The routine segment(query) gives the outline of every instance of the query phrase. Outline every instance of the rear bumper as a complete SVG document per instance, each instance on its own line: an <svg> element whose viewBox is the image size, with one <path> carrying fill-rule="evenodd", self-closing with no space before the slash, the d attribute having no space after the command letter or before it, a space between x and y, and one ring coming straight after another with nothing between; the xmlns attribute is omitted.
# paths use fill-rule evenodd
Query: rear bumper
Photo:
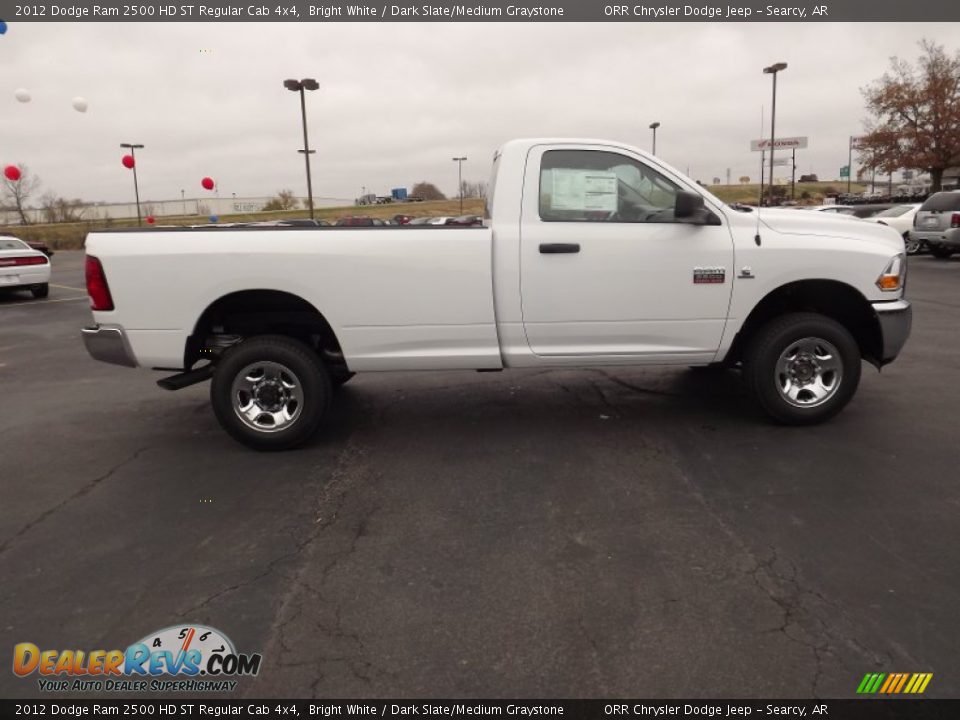
<svg viewBox="0 0 960 720"><path fill-rule="evenodd" d="M953 229L935 231L933 230L910 230L911 239L923 241L930 244L958 248L960 248L960 229L952 228Z"/></svg>
<svg viewBox="0 0 960 720"><path fill-rule="evenodd" d="M99 361L130 367L137 367L137 363L125 334L122 328L97 325L93 327L83 328L81 332L85 346L90 356Z"/></svg>
<svg viewBox="0 0 960 720"><path fill-rule="evenodd" d="M902 299L888 302L877 302L872 304L881 333L881 350L880 365L887 364L895 359L907 341L912 327L912 305L907 301Z"/></svg>

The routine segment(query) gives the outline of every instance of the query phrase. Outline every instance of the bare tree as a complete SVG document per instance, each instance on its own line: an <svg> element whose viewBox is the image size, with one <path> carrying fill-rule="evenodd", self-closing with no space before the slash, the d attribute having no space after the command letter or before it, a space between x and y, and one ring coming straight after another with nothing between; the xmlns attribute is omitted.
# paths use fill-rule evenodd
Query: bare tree
<svg viewBox="0 0 960 720"><path fill-rule="evenodd" d="M462 181L462 192L464 198L477 198L484 199L487 197L488 187L488 183L484 181L473 182L467 181Z"/></svg>
<svg viewBox="0 0 960 720"><path fill-rule="evenodd" d="M80 222L84 217L87 207L80 198L70 200L57 196L51 192L46 192L40 199L40 204L45 222L49 223L72 222Z"/></svg>
<svg viewBox="0 0 960 720"><path fill-rule="evenodd" d="M297 209L299 202L291 189L283 189L278 192L277 196L268 201L262 209L265 211L284 210L288 210Z"/></svg>
<svg viewBox="0 0 960 720"><path fill-rule="evenodd" d="M2 188L3 197L18 214L22 225L29 225L30 221L25 212L27 203L40 187L41 183L40 179L32 173L26 165L20 165L21 178L17 181L12 181L4 176Z"/></svg>
<svg viewBox="0 0 960 720"><path fill-rule="evenodd" d="M894 57L891 62L891 70L871 86L863 90L870 116L865 124L867 133L859 139L858 148L862 154L863 165L888 174L902 168L925 170L931 175L932 191L940 191L944 170L960 162L960 51L950 57L943 47L929 40L920 42L923 52L916 66Z"/></svg>

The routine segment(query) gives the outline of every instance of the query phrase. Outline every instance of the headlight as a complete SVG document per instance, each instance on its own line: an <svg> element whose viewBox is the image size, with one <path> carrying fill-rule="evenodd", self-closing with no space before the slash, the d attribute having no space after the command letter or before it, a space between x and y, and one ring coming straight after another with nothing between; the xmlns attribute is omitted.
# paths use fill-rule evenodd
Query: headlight
<svg viewBox="0 0 960 720"><path fill-rule="evenodd" d="M877 279L876 284L881 291L888 292L898 291L904 288L906 276L907 264L905 255L901 253L896 255L891 259L883 272Z"/></svg>

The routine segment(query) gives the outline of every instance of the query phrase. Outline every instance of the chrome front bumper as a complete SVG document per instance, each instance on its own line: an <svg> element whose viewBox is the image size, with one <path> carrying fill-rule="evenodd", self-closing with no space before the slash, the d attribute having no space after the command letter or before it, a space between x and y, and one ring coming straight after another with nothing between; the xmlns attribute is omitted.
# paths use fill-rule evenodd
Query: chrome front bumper
<svg viewBox="0 0 960 720"><path fill-rule="evenodd" d="M130 367L137 367L137 363L128 343L125 333L121 328L98 326L83 328L81 332L85 346L90 356L99 361Z"/></svg>
<svg viewBox="0 0 960 720"><path fill-rule="evenodd" d="M887 364L895 359L906 342L912 328L912 305L907 301L902 299L888 302L877 302L872 304L881 332L882 345L880 363Z"/></svg>

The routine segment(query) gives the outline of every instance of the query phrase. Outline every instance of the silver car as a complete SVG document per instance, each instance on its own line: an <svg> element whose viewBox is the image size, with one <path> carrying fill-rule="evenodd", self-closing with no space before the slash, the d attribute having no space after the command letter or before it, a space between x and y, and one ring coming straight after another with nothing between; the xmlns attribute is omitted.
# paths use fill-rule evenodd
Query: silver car
<svg viewBox="0 0 960 720"><path fill-rule="evenodd" d="M960 250L960 191L946 191L933 194L924 202L914 217L913 228L910 232L910 240L926 244L934 258L947 259L955 252Z"/></svg>

